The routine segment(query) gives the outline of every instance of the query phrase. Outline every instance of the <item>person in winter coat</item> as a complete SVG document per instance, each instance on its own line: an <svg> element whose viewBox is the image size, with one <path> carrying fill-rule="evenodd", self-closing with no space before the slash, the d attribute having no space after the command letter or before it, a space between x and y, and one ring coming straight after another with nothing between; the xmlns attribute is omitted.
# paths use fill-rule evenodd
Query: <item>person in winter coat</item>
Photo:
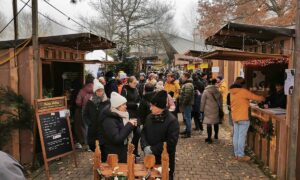
<svg viewBox="0 0 300 180"><path fill-rule="evenodd" d="M210 83L205 89L202 96L201 100L201 104L200 111L205 113L204 114L204 119L203 123L208 125L207 126L207 130L208 138L204 141L210 144L212 143L212 138L211 140L212 132L212 125L214 125L214 131L215 133L213 138L218 139L219 124L220 120L219 115L219 107L222 108L222 96L218 90L216 86L216 79L212 79Z"/></svg>
<svg viewBox="0 0 300 180"><path fill-rule="evenodd" d="M244 78L240 77L237 77L234 83L231 85L229 89L238 88L242 88L244 86L245 82ZM229 114L228 115L229 123L232 127L233 125L232 114L231 109L230 94L230 90L229 93L227 95L227 100L226 98L228 109Z"/></svg>
<svg viewBox="0 0 300 180"><path fill-rule="evenodd" d="M113 77L114 75L112 71L108 71L105 75L106 81L105 89L105 93L108 97L109 99L111 94L113 92L118 92L118 86L116 81Z"/></svg>
<svg viewBox="0 0 300 180"><path fill-rule="evenodd" d="M139 120L142 126L143 124L144 126L147 117L150 113L151 114L150 106L150 102L153 97L154 96L156 92L154 91L155 87L154 85L150 83L146 83L144 89L144 94L140 102L140 104L138 108L139 116Z"/></svg>
<svg viewBox="0 0 300 180"><path fill-rule="evenodd" d="M260 101L260 102L264 101L264 97L256 95L244 88L233 88L231 89L230 90L230 100L232 115L233 125L234 123L233 142L234 152L236 160L243 161L249 161L250 157L249 156L245 156L244 150L247 132L250 125L248 109L249 109L249 101L251 100ZM237 78L244 79L240 77L239 77Z"/></svg>
<svg viewBox="0 0 300 180"><path fill-rule="evenodd" d="M275 89L276 91L272 93L267 97L265 102L264 103L264 108L281 108L286 109L287 102L287 98L285 94L284 93L284 83L282 82L277 82L275 85Z"/></svg>
<svg viewBox="0 0 300 180"><path fill-rule="evenodd" d="M124 86L122 91L121 95L127 99L127 109L129 113L129 117L132 118L138 118L138 112L137 110L140 102L140 98L139 93L137 87L137 79L133 76L132 76L128 78L128 84ZM137 127L134 129L132 142L134 145L135 146L134 153L135 154L137 158L139 158L138 149L138 145L140 137L140 127L139 129L140 122L139 122Z"/></svg>
<svg viewBox="0 0 300 180"><path fill-rule="evenodd" d="M86 145L87 145L87 124L82 115L82 113L86 104L88 101L93 95L93 82L94 78L93 76L89 74L86 78L86 83L84 87L80 90L76 98L76 102L77 108L75 112L74 124L75 128L75 133L78 139L78 141L75 145L75 147L81 149L83 144Z"/></svg>
<svg viewBox="0 0 300 180"><path fill-rule="evenodd" d="M142 98L143 96L144 89L146 82L146 77L145 73L140 73L139 82L137 87L139 92L140 97Z"/></svg>
<svg viewBox="0 0 300 180"><path fill-rule="evenodd" d="M179 103L180 109L182 110L185 121L186 127L185 131L182 134L184 135L183 138L190 138L191 136L191 119L192 107L194 103L194 88L190 74L187 72L185 72L182 77L183 83L183 84L182 88L180 92Z"/></svg>
<svg viewBox="0 0 300 180"><path fill-rule="evenodd" d="M175 79L175 75L173 73L169 73L167 76L167 78L164 88L165 91L167 91L167 93L173 92L173 97L176 101L177 100L179 96L180 88L179 82Z"/></svg>
<svg viewBox="0 0 300 180"><path fill-rule="evenodd" d="M172 95L168 94L167 101L167 107L170 112L174 112L176 108L176 106L174 100L171 96ZM163 81L158 81L157 85L156 83L155 91L157 92L163 90L164 90L164 88Z"/></svg>
<svg viewBox="0 0 300 180"><path fill-rule="evenodd" d="M101 143L103 143L101 138L99 139L100 134L104 133L99 128L101 123L102 123L99 118L99 113L103 114L103 110L110 106L110 103L104 91L104 87L96 78L94 81L93 90L94 94L88 101L85 107L83 114L84 120L85 118L88 124L88 143L89 147L93 152L95 149L95 140L100 140L100 144ZM97 121L99 120L100 122Z"/></svg>
<svg viewBox="0 0 300 180"><path fill-rule="evenodd" d="M23 172L24 169L23 168L18 161L8 154L2 151L0 151L0 160L1 158L0 165L0 175L1 179L6 180L26 180L26 179Z"/></svg>
<svg viewBox="0 0 300 180"><path fill-rule="evenodd" d="M166 142L167 144L167 149L169 156L169 169L170 167L169 176L169 180L173 180L173 176L175 168L175 160L176 146L178 141L179 133L179 125L178 121L175 116L166 109L167 99L167 92L163 90L158 92L154 96L151 101L151 114L147 118L146 122L142 131L141 146L145 154L151 154L155 155L156 164L161 164L161 154L163 150L163 143Z"/></svg>
<svg viewBox="0 0 300 180"><path fill-rule="evenodd" d="M110 100L111 106L111 110L106 113L102 123L103 127L103 135L105 143L104 142L103 150L101 155L104 156L104 163L107 159L107 154L118 154L119 163L127 163L127 153L128 139L135 126L137 126L137 119L129 119L129 114L127 111L126 101L127 102L126 98L115 92L112 92Z"/></svg>
<svg viewBox="0 0 300 180"><path fill-rule="evenodd" d="M193 107L192 116L194 118L195 128L194 130L199 130L202 134L203 128L203 124L200 111L201 97L202 94L204 90L204 85L199 79L197 74L195 73L192 78L193 78L194 92L194 103Z"/></svg>

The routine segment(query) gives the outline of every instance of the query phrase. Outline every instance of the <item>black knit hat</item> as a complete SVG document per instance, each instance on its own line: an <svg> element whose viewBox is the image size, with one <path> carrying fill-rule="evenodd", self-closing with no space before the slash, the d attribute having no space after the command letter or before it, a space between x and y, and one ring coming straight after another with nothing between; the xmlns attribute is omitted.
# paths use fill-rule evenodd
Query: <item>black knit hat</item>
<svg viewBox="0 0 300 180"><path fill-rule="evenodd" d="M161 109L165 109L167 104L167 96L168 96L166 91L164 90L157 92L153 97L151 101L151 104Z"/></svg>

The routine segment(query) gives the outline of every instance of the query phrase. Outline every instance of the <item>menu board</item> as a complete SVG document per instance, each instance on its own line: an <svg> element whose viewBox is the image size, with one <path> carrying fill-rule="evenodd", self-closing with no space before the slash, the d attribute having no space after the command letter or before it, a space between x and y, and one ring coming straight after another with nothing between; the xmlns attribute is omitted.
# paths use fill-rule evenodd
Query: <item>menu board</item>
<svg viewBox="0 0 300 180"><path fill-rule="evenodd" d="M39 115L40 123L41 126L44 143L46 154L47 159L63 154L68 152L73 151L71 141L70 133L66 117L62 111L58 112L55 112L44 114Z"/></svg>
<svg viewBox="0 0 300 180"><path fill-rule="evenodd" d="M45 171L48 180L50 177L48 162L52 160L66 156L72 154L74 159L75 165L77 167L76 157L74 149L73 139L70 125L69 114L69 110L67 110L67 103L66 97L58 97L54 98L42 99L37 99L35 103L36 111L36 118L37 126L39 134L39 137L41 144L45 166Z"/></svg>

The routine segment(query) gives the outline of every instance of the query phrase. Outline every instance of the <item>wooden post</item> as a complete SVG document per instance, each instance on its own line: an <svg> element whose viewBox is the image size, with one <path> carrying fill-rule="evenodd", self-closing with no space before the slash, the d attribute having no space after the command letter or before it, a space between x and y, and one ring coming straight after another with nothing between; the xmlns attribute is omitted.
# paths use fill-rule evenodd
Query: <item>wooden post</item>
<svg viewBox="0 0 300 180"><path fill-rule="evenodd" d="M34 66L33 66L34 84L34 97L37 98L41 98L41 95L39 90L40 84L40 62L39 51L38 32L38 0L32 0L32 39L33 57L33 62Z"/></svg>
<svg viewBox="0 0 300 180"><path fill-rule="evenodd" d="M99 180L99 176L97 172L97 169L99 169L101 165L101 152L99 146L99 142L100 141L96 140L96 148L94 154L94 163L93 170L94 176L94 180Z"/></svg>
<svg viewBox="0 0 300 180"><path fill-rule="evenodd" d="M298 131L299 111L299 99L300 89L299 85L300 81L300 32L300 0L297 0L297 5L296 26L296 35L293 66L294 66L295 71L295 83L294 90L292 95L291 114L290 122L290 126L288 146L288 154L287 179L291 180L295 180L296 178L296 168L297 146L297 135Z"/></svg>
<svg viewBox="0 0 300 180"><path fill-rule="evenodd" d="M127 176L128 180L133 180L135 179L134 170L134 163L135 163L134 159L134 155L133 153L134 149L134 145L132 144L128 144L128 148L127 159L128 172Z"/></svg>
<svg viewBox="0 0 300 180"><path fill-rule="evenodd" d="M161 158L162 164L162 180L169 180L169 156L167 152L167 146L165 142L164 145L162 155L162 160Z"/></svg>

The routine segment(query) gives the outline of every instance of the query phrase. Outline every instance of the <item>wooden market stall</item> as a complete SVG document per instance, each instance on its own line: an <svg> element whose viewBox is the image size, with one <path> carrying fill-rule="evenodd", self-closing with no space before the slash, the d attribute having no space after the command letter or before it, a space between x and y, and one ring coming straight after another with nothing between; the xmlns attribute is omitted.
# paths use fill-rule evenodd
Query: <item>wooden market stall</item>
<svg viewBox="0 0 300 180"><path fill-rule="evenodd" d="M286 128L286 109L275 108L263 109L255 104L251 104L249 112L250 120L250 126L247 138L247 147L254 152L258 159L262 161L265 165L269 167L272 172L277 174L285 168L284 164L278 163L286 161L286 153L287 137L288 139ZM248 89L257 94L265 96L265 97L270 94L270 90L274 89L273 85L279 81L283 81L285 76L285 71L288 67L288 63L289 57L285 55L275 54L268 54L240 51L216 50L216 51L208 53L202 56L203 59L210 59L228 61L238 61L242 63L245 73L246 84Z"/></svg>
<svg viewBox="0 0 300 180"><path fill-rule="evenodd" d="M275 81L282 80L285 76L285 69L293 69L293 64L295 28L294 26L287 27L256 25L229 22L213 35L206 39L206 44L216 46L222 48L229 48L233 50L216 51L205 55L202 58L216 59L234 62L236 68L241 63L244 70L244 75L247 80L247 87L251 90L262 95L266 95ZM254 150L258 158L262 160L277 176L278 179L287 179L287 171L289 163L292 159L288 160L288 148L291 143L297 143L289 141L291 123L290 118L290 113L293 106L291 102L291 96L288 95L286 112L279 110L274 110L268 111L252 105L249 112L251 116L252 121L248 136L248 145L250 149ZM228 66L226 71L231 72L235 71Z"/></svg>
<svg viewBox="0 0 300 180"><path fill-rule="evenodd" d="M84 64L95 63L107 64L112 62L108 62L97 60L85 60L85 54L91 51L101 49L108 49L115 48L116 44L104 38L88 33L80 33L78 34L72 34L55 36L39 37L39 53L40 61L33 61L33 51L31 38L25 39L5 41L0 41L0 85L10 87L17 93L23 96L27 102L34 104L35 99L46 97L53 97L67 95L71 88L73 82L76 81L80 84L84 84ZM21 130L23 131L15 131L11 143L7 145L7 151L23 163L29 163L32 161L33 149L33 137L31 132ZM38 77L33 73L38 68Z"/></svg>

